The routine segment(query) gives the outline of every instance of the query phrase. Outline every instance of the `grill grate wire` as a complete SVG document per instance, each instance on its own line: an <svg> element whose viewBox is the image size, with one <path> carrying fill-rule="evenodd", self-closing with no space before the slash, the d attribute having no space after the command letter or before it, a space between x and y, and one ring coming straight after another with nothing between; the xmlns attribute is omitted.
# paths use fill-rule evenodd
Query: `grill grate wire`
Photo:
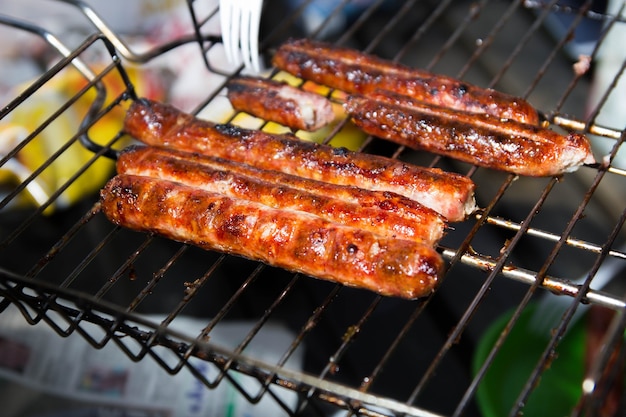
<svg viewBox="0 0 626 417"><path fill-rule="evenodd" d="M623 227L624 211L603 245L573 236L575 229L605 175L624 175L618 168L600 168L562 232L558 233L531 226L535 217L542 212L560 179L550 179L523 220L515 221L494 213L501 201L509 195L517 179L511 175L504 176L499 188L472 222L468 231L456 247L442 245L441 251L449 263L448 272L468 266L488 273L467 307L451 329L437 353L406 398L390 399L382 395L370 394L384 369L395 356L411 330L437 302L433 297L415 302L403 319L399 317L399 330L370 371L353 388L334 381L333 375L378 311L385 308L385 300L379 296L370 297L333 351L325 365L312 376L283 367L295 351L301 348L338 304L346 301L346 289L332 284L303 324L277 364L266 364L247 357L242 353L258 333L280 310L306 278L296 275L288 279L236 348L225 350L206 342L213 329L229 316L246 298L261 275L269 272L269 267L256 265L196 338L178 334L169 327L203 289L219 278L216 274L229 260L224 254L215 258L197 279L188 283L185 294L159 325L141 319L137 314L139 307L146 303L168 273L172 273L193 249L185 245L179 246L124 308L109 304L106 298L126 278L157 243L158 239L147 235L91 296L73 289L90 266L124 232L113 227L63 278L58 285L48 282L43 270L58 256L68 250L76 237L98 220L98 204L91 205L48 251L21 276L3 269L0 274L2 309L12 304L18 307L29 324L44 322L63 338L77 332L96 349L113 342L136 362L149 356L172 375L188 369L209 388L215 388L225 379L253 404L269 394L289 415L306 411L323 416L327 403L356 415L379 415L374 406L381 406L395 413L411 415L437 415L418 406L446 358L457 345L500 275L528 285L507 327L511 329L539 287L572 297L573 301L551 340L510 415L516 415L533 390L548 358L555 350L577 305L585 301L623 312L626 303L621 296L590 289L591 279L606 256L626 258L626 253L611 248ZM50 123L91 89L101 89L100 80L116 71L128 87L105 107L98 101L74 137L0 203L2 210L74 142L95 144L86 134L95 121L135 95L122 61L145 63L183 44L198 41L208 70L230 78L236 73L224 73L212 66L208 54L218 42L217 36L202 34L202 27L217 11L203 19L195 15L193 2L187 2L194 22L194 36L180 39L144 54L135 54L84 4L73 1L103 35L93 35L74 51L61 50L62 59L0 113L0 120L24 103L63 68L77 64L90 82L50 118ZM118 134L104 145L95 145L93 158L51 196L48 202L36 209L3 240L0 250L9 248L38 221L47 207L55 202L63 192L99 158L115 156L114 148L123 138ZM598 255L584 284L580 287L548 273L564 246L581 249ZM609 92L586 121L570 118L559 111L580 80L574 77L547 119L559 126L580 130L616 140L614 156L623 138L622 132L592 123ZM541 25L550 12L563 10L556 0L546 4L534 1L531 6L542 10L488 84L495 87L504 80L509 69L523 54L524 47L541 29ZM537 272L509 263L520 243L530 235L555 244ZM493 27L458 72L459 78L467 75L522 7L521 2L513 2L503 11L501 23ZM468 14L447 39L425 68L434 69L463 37L469 27L490 5L483 1L472 5ZM402 62L410 52L445 16L452 1L438 4L391 59ZM488 224L513 233L496 258L473 251L473 242ZM504 331L477 375L450 415L463 415L471 406L477 387L508 333ZM421 2L414 1L404 3L363 50L374 53L406 14ZM96 76L78 58L97 43L104 45L111 55L112 63ZM577 25L578 20L555 45L527 87L524 97L530 96ZM342 33L337 44L349 43L385 2L379 1L369 8ZM261 42L264 49L274 44L304 11L305 3ZM299 410L293 410L273 391L274 386L285 387L300 393ZM211 381L196 370L190 361L192 357L208 360L220 370ZM607 28L623 21L616 16L599 15L589 10L589 1L580 9L567 11L580 18L592 16L608 21ZM259 381L258 391L250 392L235 379L235 373L250 375ZM615 344L624 329L623 313L621 322L616 318L611 332L606 336ZM176 365L165 361L159 353L159 346L177 354ZM86 324L98 326L104 333L95 339L86 329ZM595 400L593 391L580 398L583 407ZM219 95L219 88L195 111L199 111ZM369 136L360 148L365 151L377 141ZM467 167L465 173L473 177L479 176L475 167ZM407 150L399 146L392 154L401 158ZM4 164L20 151L16 147L0 164ZM332 15L337 15L348 1L336 5ZM600 366L609 360L606 353L595 362ZM436 156L428 163L434 166L445 162ZM40 132L35 130L27 140L33 140ZM337 128L327 136L327 142L336 134ZM40 31L40 36L52 39L49 34ZM323 25L312 36L323 31Z"/></svg>

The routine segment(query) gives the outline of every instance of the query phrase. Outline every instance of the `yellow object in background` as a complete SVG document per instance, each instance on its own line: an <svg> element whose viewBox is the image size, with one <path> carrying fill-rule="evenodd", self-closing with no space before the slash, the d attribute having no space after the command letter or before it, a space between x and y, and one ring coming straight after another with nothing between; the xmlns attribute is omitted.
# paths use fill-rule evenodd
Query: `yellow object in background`
<svg viewBox="0 0 626 417"><path fill-rule="evenodd" d="M34 203L38 206L43 205L58 190L62 187L93 157L93 153L84 148L78 140L73 139L77 132L82 119L74 107L70 107L48 124L40 133L35 136L6 164L0 168L0 179L5 189L10 192L31 176L35 175L21 193L17 195L13 205L21 206L25 203ZM0 153L5 155L18 145L22 145L29 135L46 122L52 112L64 105L67 100L59 91L46 91L13 111L7 121L0 124ZM101 186L109 175L113 166L113 162L104 158L98 158L86 172L76 178L44 213L51 213L53 208L63 208L69 206L86 194ZM48 160L52 161L46 166Z"/></svg>
<svg viewBox="0 0 626 417"><path fill-rule="evenodd" d="M96 96L96 90L93 86L58 115L53 114L66 106L76 94L89 84L85 77L72 68L68 68L50 81L28 98L0 122L0 157L6 156L18 147L22 148L0 168L0 201L10 197L9 207L41 206L57 193L61 192L44 211L45 215L69 206L87 195L96 192L112 174L115 161L102 157L96 158L93 152L85 148L77 138L81 124ZM93 123L88 132L90 139L101 146L109 142L121 131L126 108L126 104L115 107ZM144 95L159 99L164 95L156 87L159 83L149 83L150 76L131 69L128 73L138 91L147 90ZM107 95L105 106L122 93L126 88L118 74L113 72L103 77L103 85ZM23 189L18 190L22 183L26 184Z"/></svg>

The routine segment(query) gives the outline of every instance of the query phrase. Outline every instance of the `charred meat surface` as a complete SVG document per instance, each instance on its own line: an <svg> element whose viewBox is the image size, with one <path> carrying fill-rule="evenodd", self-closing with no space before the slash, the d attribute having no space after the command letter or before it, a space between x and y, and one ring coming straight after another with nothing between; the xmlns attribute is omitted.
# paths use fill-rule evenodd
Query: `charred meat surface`
<svg viewBox="0 0 626 417"><path fill-rule="evenodd" d="M485 114L473 114L430 105L391 93L377 93L370 96L351 95L346 102L345 108L355 124L368 133L416 149L421 149L480 166L527 176L545 176L558 175L575 170L584 164L591 164L595 162L589 142L584 135L573 133L563 135L547 128L501 119Z"/></svg>
<svg viewBox="0 0 626 417"><path fill-rule="evenodd" d="M474 190L475 184L467 177L434 168L426 168L380 156L366 154L300 140L293 135L274 135L259 131L245 129L230 125L215 124L182 112L172 106L140 98L132 104L125 119L125 132L146 144L214 156L251 165L255 167L335 184L361 187L369 190L394 192L414 200L438 212L450 221L459 221L475 210Z"/></svg>
<svg viewBox="0 0 626 417"><path fill-rule="evenodd" d="M430 294L436 286L443 262L439 254L430 246L413 241L383 237L370 232L334 223L304 212L276 209L260 204L211 192L170 181L140 176L118 175L108 182L101 192L102 211L112 223L137 231L154 233L167 238L195 245L208 250L215 250L263 262L274 266L347 285L371 290L384 295L413 299Z"/></svg>
<svg viewBox="0 0 626 417"><path fill-rule="evenodd" d="M293 39L282 44L273 57L273 64L278 68L301 78L349 93L367 94L379 90L392 91L431 104L473 113L482 113L535 125L539 124L539 117L536 109L523 99L506 94L492 89L479 87L448 76L434 74L427 71L412 68L352 49L307 39Z"/></svg>
<svg viewBox="0 0 626 417"><path fill-rule="evenodd" d="M309 185L309 189L295 188L272 177L272 172L251 169L247 170L239 163L217 160L206 157L187 155L185 153L150 147L136 147L122 153L117 162L117 170L119 174L142 176L167 180L236 198L243 199L266 205L273 208L305 212L316 215L329 221L358 228L389 237L394 237L422 242L433 246L442 237L445 224L441 216L431 210L426 209L410 211L414 216L404 216L402 211L394 210L392 204L386 205L391 209L386 209L385 205L361 204L358 200L346 201L324 193L315 185L324 184L316 181L304 181ZM241 173L247 171L248 175Z"/></svg>

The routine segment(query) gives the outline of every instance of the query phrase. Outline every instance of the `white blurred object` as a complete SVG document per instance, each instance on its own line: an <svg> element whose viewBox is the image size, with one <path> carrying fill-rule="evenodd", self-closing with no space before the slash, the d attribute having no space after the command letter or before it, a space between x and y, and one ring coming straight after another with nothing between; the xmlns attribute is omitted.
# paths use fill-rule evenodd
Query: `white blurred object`
<svg viewBox="0 0 626 417"><path fill-rule="evenodd" d="M227 59L233 66L239 66L242 62L247 70L257 73L261 72L259 56L259 32L263 1L261 0L220 0L219 7L222 37Z"/></svg>

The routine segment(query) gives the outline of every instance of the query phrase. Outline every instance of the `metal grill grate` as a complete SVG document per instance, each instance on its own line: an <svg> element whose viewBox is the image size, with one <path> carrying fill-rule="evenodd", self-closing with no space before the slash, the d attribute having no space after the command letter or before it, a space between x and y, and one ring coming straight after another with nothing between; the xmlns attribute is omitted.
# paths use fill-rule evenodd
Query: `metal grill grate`
<svg viewBox="0 0 626 417"><path fill-rule="evenodd" d="M623 223L626 219L623 191L626 165L620 165L624 132L621 120L604 119L626 64L622 57L611 80L596 85L602 56L600 48L611 33L624 25L624 6L615 10L596 10L590 0L574 6L557 1L511 2L487 1L472 2L377 1L354 14L345 14L350 1L337 2L320 25L303 33L311 1L293 6L269 0L265 7L261 47L266 54L290 36L325 37L336 44L352 46L380 56L527 98L556 129L577 130L593 136L598 152L611 153L607 163L558 178L519 178L396 146L368 136L356 144L360 150L466 174L475 180L480 214L454 226L438 247L448 264L442 285L433 296L416 301L396 300L292 274L271 267L114 227L99 212L96 192L113 169L100 167L129 142L116 125L129 101L142 93L134 71L166 59L179 49L191 47L202 59L204 75L216 81L189 110L210 119L224 101L224 84L238 73L220 63L221 46L214 26L219 10L190 1L184 5L190 16L189 31L138 53L92 9L79 2L66 2L96 32L70 48L46 30L11 17L0 16L0 23L16 33L42 38L56 59L22 90L13 90L0 113L0 126L23 112L30 114L67 75L74 81L62 98L44 106L46 113L0 157L0 168L8 168L31 148L42 145L71 114L74 125L35 167L0 190L0 305L3 312L16 307L29 324L44 323L62 337L78 334L97 350L113 343L134 361L153 361L170 374L189 372L210 389L229 383L251 404L269 398L288 415L378 415L445 416L479 415L478 388L509 337L539 297L570 300L551 329L545 331L545 340L511 406L510 415L520 414L547 370L583 303L616 312L604 336L605 347L593 359L572 415L597 415L606 387L620 382L624 377L605 372L614 349L624 358L622 339L626 325L626 291L622 280L614 279L606 288L596 288L593 279L606 262L625 259ZM290 328L292 339L278 350L278 360L271 362L255 357L254 345L264 328L278 322ZM571 48L585 24L597 29L596 40L587 50L596 68L578 75L571 67L578 58ZM472 364L480 339L496 319L508 311L512 313L484 360ZM247 329L233 348L224 348L211 340L218 328L245 318ZM49 180L78 148L91 150L65 176ZM205 325L194 334L177 331L175 324L185 316L199 317ZM329 142L347 127L343 121L319 140ZM290 367L290 359L303 354L303 369ZM297 394L296 404L284 400L283 390ZM209 378L198 364L208 364L216 370ZM241 382L240 374L255 380L254 388ZM335 32L331 27L341 16L345 25ZM229 112L225 121L240 122L239 115ZM43 198L36 199L37 188L50 188ZM559 31L551 31L555 21L563 24Z"/></svg>

